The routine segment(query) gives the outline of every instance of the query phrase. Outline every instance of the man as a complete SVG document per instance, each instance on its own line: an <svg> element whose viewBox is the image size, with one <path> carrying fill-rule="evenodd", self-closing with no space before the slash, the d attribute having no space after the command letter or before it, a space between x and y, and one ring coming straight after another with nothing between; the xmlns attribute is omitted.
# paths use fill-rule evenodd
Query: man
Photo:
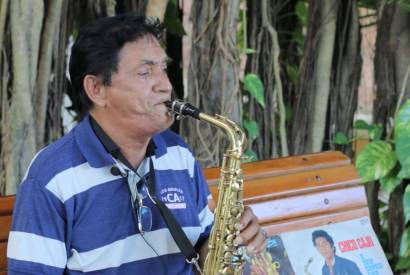
<svg viewBox="0 0 410 275"><path fill-rule="evenodd" d="M200 255L202 265L207 252L207 241L214 218L207 205L209 192L200 167L181 138L167 129L174 122L164 103L170 100L172 87L167 76L167 57L159 42L162 28L158 21L148 18L128 15L101 19L88 25L81 30L73 46L69 69L73 93L77 95L84 109L83 120L69 133L56 142L39 152L32 162L17 195L13 224L9 239L8 254L9 274L192 274L192 266L185 261L158 209L156 199L161 200L170 210ZM248 250L258 253L265 248L265 237L254 214L247 208L241 218L239 227L241 232L234 241L239 245L247 245Z"/></svg>
<svg viewBox="0 0 410 275"><path fill-rule="evenodd" d="M324 230L317 230L312 233L312 238L313 244L317 249L320 254L325 258L325 262L322 268L322 274L325 275L362 275L362 274L357 265L353 261L340 257L336 255L336 251L332 237Z"/></svg>

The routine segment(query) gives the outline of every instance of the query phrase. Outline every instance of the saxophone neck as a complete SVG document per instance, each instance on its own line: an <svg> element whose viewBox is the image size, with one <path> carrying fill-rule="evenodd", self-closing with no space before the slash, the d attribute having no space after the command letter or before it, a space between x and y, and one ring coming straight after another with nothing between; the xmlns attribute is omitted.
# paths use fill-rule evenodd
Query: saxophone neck
<svg viewBox="0 0 410 275"><path fill-rule="evenodd" d="M166 103L167 106L171 115L175 114L177 120L181 119L185 116L190 116L199 120L207 122L215 126L224 130L227 135L230 142L231 147L233 147L229 149L240 151L241 155L246 147L247 143L245 132L234 122L226 117L219 115L212 116L202 112L197 108L190 104L179 100L175 100Z"/></svg>

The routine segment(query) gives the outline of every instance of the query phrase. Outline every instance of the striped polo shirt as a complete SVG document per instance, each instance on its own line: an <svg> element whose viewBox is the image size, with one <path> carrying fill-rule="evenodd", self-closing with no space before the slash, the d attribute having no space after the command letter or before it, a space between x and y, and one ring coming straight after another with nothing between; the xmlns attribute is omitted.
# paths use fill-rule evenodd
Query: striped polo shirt
<svg viewBox="0 0 410 275"><path fill-rule="evenodd" d="M150 231L140 234L133 214L128 185L128 179L119 175L113 175L110 171L115 163L113 158L105 149L91 128L90 117L86 116L72 131L37 154L31 164L17 194L7 251L9 274L180 274L192 274L192 266L186 262L155 205L146 197L143 203L152 211L152 227ZM166 204L178 221L193 245L199 246L208 238L213 220L213 215L207 205L210 194L199 164L180 137L167 129L152 138L156 148L152 157L156 177L155 190L156 196ZM141 165L142 174L148 174L150 165Z"/></svg>

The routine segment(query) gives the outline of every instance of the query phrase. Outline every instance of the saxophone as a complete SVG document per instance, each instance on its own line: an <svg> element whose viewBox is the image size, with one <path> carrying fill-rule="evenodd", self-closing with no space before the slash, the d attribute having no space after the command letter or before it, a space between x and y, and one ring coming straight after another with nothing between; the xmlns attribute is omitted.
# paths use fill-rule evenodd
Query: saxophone
<svg viewBox="0 0 410 275"><path fill-rule="evenodd" d="M186 115L191 116L195 118L209 123L224 130L229 140L229 148L225 151L221 167L221 175L218 186L218 190L219 194L216 208L214 212L215 218L208 245L209 250L205 262L203 272L205 275L228 274L242 274L243 270L244 260L242 252L243 250L236 247L233 242L236 236L239 232L237 225L244 210L243 199L243 180L241 168L240 168L243 152L246 146L246 139L244 131L235 123L227 118L219 115L211 116L201 112L200 110L188 103L176 100L167 104L171 113L177 114L177 120Z"/></svg>

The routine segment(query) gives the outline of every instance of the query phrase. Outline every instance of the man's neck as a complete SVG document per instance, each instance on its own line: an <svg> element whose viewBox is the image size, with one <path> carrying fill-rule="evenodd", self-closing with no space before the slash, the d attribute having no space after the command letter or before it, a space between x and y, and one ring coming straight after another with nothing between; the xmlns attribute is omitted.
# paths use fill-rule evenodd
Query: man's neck
<svg viewBox="0 0 410 275"><path fill-rule="evenodd" d="M146 153L147 147L151 138L150 136L143 136L138 134L134 134L130 131L126 131L127 127L118 127L119 125L101 118L97 113L90 112L90 114L93 118L103 130L121 150L121 152L128 161L132 166L133 168L137 168L144 158Z"/></svg>

